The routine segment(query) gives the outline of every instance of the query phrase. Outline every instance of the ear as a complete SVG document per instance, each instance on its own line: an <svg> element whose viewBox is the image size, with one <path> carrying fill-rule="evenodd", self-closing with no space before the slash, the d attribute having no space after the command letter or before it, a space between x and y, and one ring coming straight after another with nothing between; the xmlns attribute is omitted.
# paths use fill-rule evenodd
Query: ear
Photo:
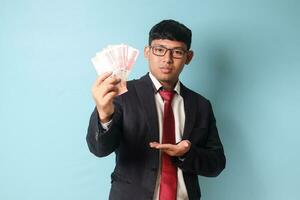
<svg viewBox="0 0 300 200"><path fill-rule="evenodd" d="M144 57L148 60L149 59L150 51L150 47L148 46L147 45L144 49Z"/></svg>
<svg viewBox="0 0 300 200"><path fill-rule="evenodd" d="M194 54L192 50L189 50L187 53L187 58L185 64L188 65L192 59Z"/></svg>

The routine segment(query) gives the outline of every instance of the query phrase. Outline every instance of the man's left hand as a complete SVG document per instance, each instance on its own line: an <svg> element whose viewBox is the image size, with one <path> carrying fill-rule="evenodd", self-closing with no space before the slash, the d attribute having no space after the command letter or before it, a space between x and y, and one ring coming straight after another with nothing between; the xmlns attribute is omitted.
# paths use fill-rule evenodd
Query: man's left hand
<svg viewBox="0 0 300 200"><path fill-rule="evenodd" d="M191 146L191 142L188 140L182 140L182 141L176 144L163 144L155 142L150 142L149 144L151 148L159 149L161 150L170 156L180 157L182 156L189 151Z"/></svg>

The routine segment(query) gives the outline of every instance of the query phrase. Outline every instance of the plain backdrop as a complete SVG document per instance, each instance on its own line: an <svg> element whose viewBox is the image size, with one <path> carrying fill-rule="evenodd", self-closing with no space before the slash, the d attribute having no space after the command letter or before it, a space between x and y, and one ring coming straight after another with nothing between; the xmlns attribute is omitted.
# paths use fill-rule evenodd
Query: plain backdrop
<svg viewBox="0 0 300 200"><path fill-rule="evenodd" d="M211 100L227 158L227 167L218 178L207 178L199 176L203 200L300 200L299 184L300 174L299 144L300 140L299 116L300 88L300 4L298 0L206 0L182 1L166 0L162 1L134 0L130 1L70 0L0 0L0 200L65 200L108 199L110 184L110 175L114 166L114 154L104 158L97 158L89 152L85 139L89 118L94 106L91 94L91 86L97 76L90 60L96 53L108 44L126 43L142 51L148 40L148 32L153 25L162 20L172 18L185 24L193 30L192 50L196 53L193 61L186 66L180 78L185 85ZM141 53L128 79L137 79L148 71L147 63Z"/></svg>

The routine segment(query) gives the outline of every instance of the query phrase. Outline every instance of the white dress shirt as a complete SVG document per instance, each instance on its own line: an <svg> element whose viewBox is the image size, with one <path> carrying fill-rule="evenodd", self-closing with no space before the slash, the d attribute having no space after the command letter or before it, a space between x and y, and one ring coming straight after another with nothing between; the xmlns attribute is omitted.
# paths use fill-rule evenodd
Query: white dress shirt
<svg viewBox="0 0 300 200"><path fill-rule="evenodd" d="M176 143L180 142L182 139L184 127L185 120L184 101L182 97L181 95L180 97L180 82L178 81L175 86L174 89L175 93L172 102L172 108L174 116L175 124L175 135ZM157 110L159 126L159 140L160 144L162 142L163 118L164 104L163 100L158 91L162 86L158 80L150 73L149 74L149 75L154 85L156 90L155 95L155 101ZM186 188L183 177L182 170L179 168L177 168L177 175L178 179L177 186L177 200L188 200L188 197ZM160 158L158 175L153 200L159 200L160 179L161 177L161 152L160 154Z"/></svg>

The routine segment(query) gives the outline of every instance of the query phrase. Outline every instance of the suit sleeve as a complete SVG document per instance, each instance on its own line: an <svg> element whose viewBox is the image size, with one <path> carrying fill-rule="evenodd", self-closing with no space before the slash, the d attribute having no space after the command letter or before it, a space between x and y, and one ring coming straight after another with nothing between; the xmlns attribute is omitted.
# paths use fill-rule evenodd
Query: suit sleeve
<svg viewBox="0 0 300 200"><path fill-rule="evenodd" d="M99 119L98 113L96 107L94 110L91 115L88 128L86 139L89 149L93 154L99 157L103 157L108 155L113 152L117 149L120 143L121 136L122 130L122 110L120 104L116 101L114 101L115 109L112 119L110 127L107 131L102 126Z"/></svg>
<svg viewBox="0 0 300 200"><path fill-rule="evenodd" d="M225 167L226 159L224 153L223 146L221 142L219 137L218 132L216 125L216 121L212 109L210 102L208 110L209 108L208 124L207 128L196 128L192 134L190 140L192 144L190 150L184 157L183 161L177 158L175 160L176 165L181 168L184 172L199 175L210 177L218 176Z"/></svg>

